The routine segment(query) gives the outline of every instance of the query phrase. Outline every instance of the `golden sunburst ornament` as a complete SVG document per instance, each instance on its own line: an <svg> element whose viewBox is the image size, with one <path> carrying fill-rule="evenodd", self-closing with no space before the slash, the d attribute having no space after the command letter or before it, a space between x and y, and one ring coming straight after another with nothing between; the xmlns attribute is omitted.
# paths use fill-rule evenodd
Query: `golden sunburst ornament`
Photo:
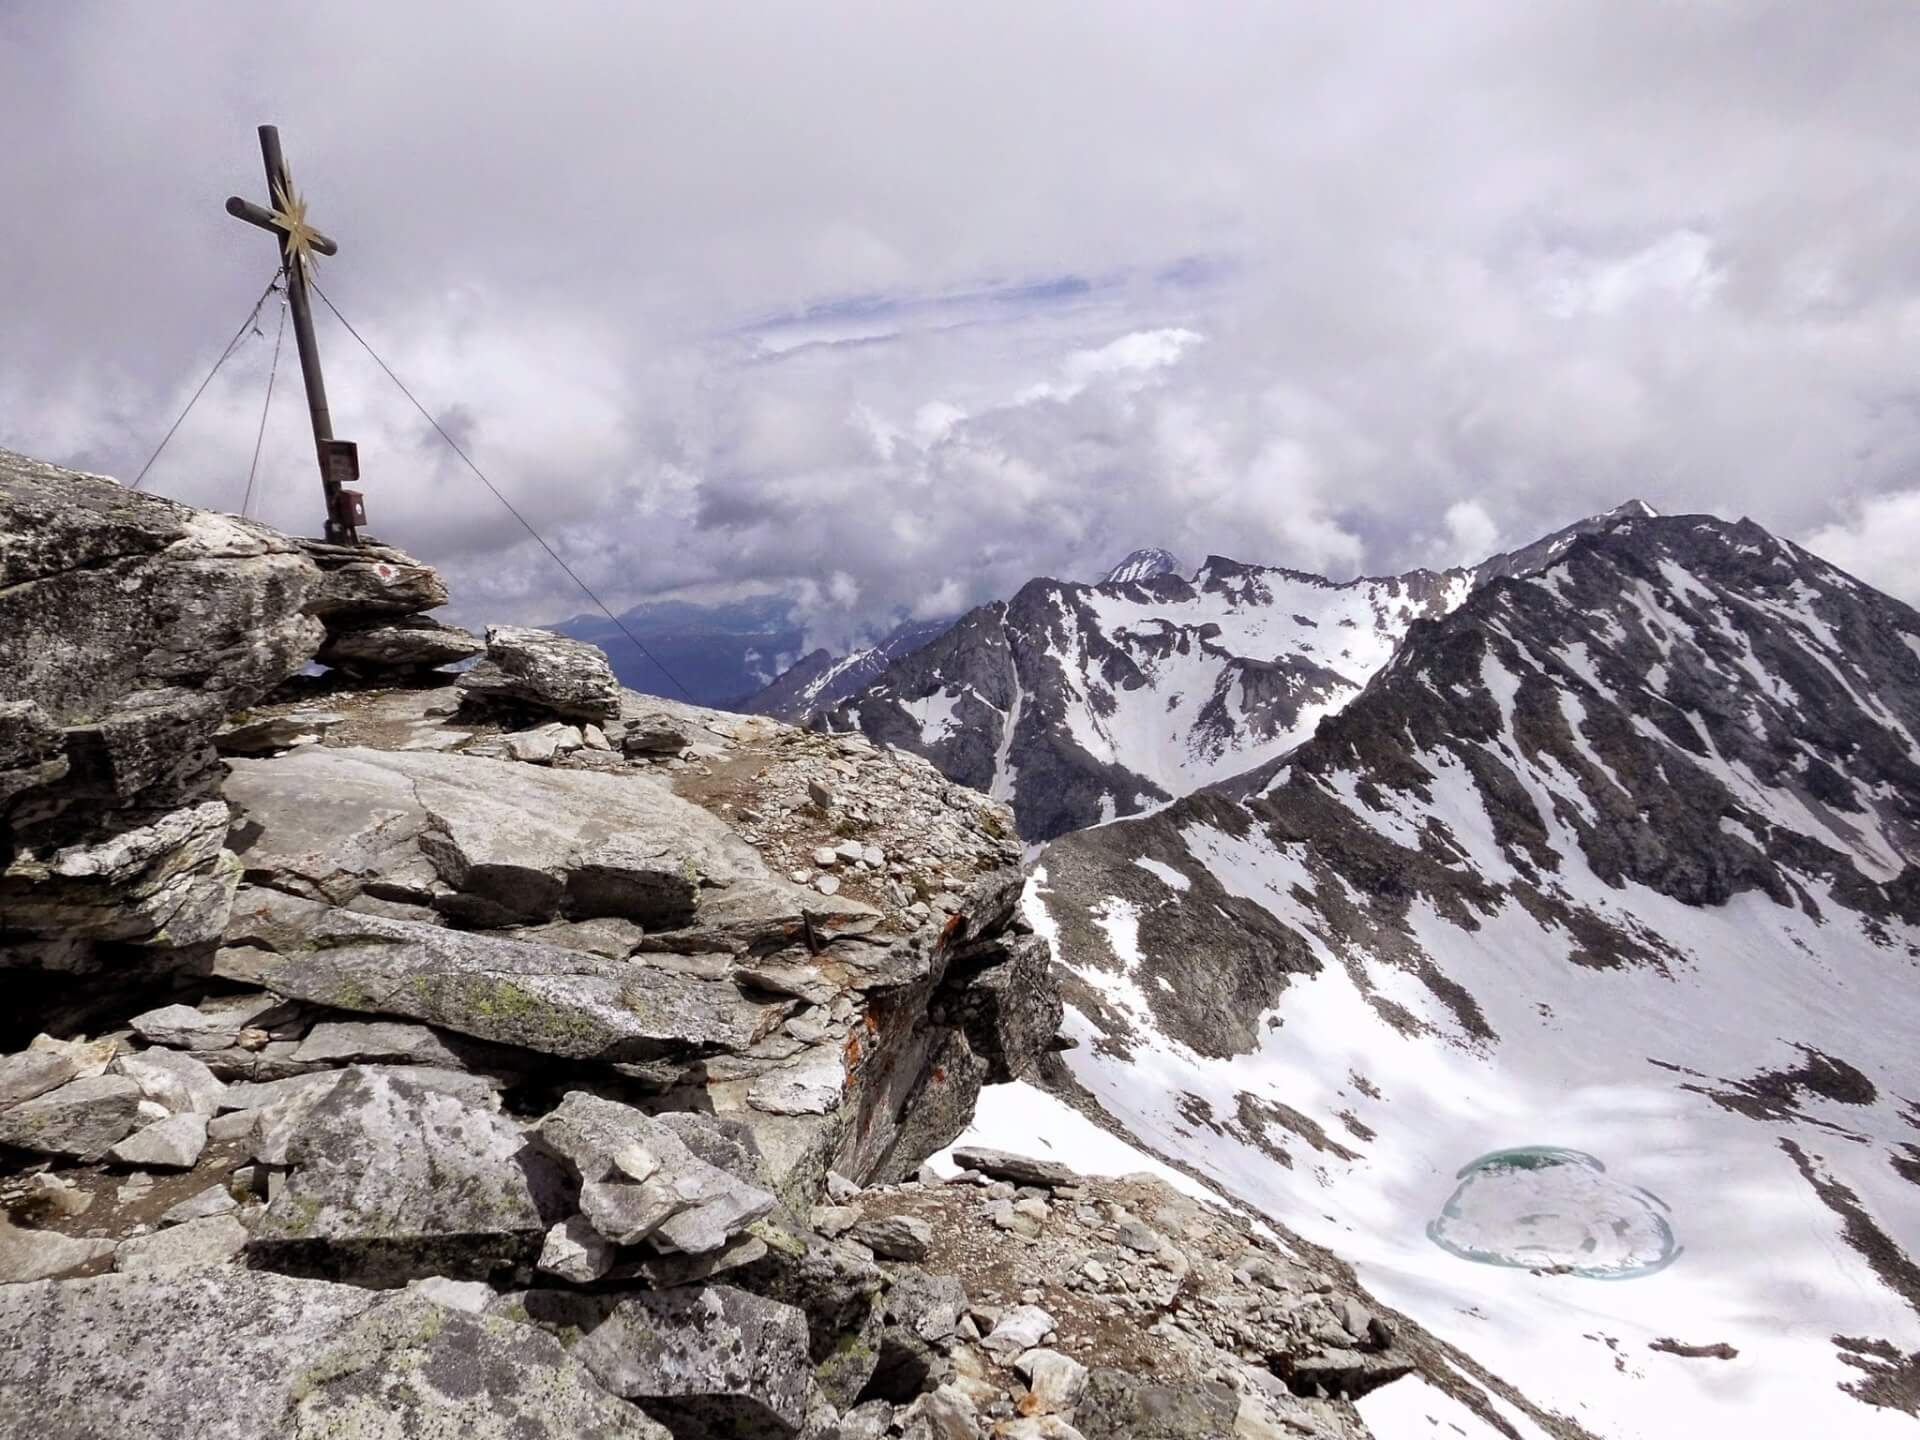
<svg viewBox="0 0 1920 1440"><path fill-rule="evenodd" d="M273 185L275 208L271 218L283 233L283 252L287 265L299 267L303 278L311 278L314 273L317 253L312 243L318 233L306 220L306 200L293 190L290 175Z"/></svg>

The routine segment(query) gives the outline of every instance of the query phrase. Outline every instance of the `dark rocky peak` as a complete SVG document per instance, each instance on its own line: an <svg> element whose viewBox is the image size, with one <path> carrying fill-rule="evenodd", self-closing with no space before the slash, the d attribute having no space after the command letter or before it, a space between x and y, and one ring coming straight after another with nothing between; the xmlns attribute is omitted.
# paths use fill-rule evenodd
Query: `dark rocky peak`
<svg viewBox="0 0 1920 1440"><path fill-rule="evenodd" d="M1141 548L1133 551L1109 571L1101 583L1107 585L1147 581L1161 576L1181 574L1183 567L1177 557L1167 550L1159 548Z"/></svg>
<svg viewBox="0 0 1920 1440"><path fill-rule="evenodd" d="M1586 517L1513 551L1498 553L1465 570L1475 585L1485 584L1501 577L1527 573L1553 563L1561 557L1580 536L1608 530L1624 522L1658 518L1658 511L1640 499L1631 499L1607 511Z"/></svg>
<svg viewBox="0 0 1920 1440"><path fill-rule="evenodd" d="M1575 537L1556 561L1526 577L1495 580L1447 618L1414 626L1396 659L1352 706L1327 720L1307 746L1230 786L1279 829L1318 830L1329 797L1352 792L1370 810L1410 806L1447 828L1436 784L1442 769L1457 765L1485 801L1501 851L1524 885L1544 885L1579 852L1585 866L1610 885L1629 878L1693 904L1716 904L1743 890L1762 890L1779 903L1811 906L1816 888L1870 914L1914 913L1920 845L1920 614L1746 520L1632 517ZM1445 845L1421 853L1446 872Z"/></svg>

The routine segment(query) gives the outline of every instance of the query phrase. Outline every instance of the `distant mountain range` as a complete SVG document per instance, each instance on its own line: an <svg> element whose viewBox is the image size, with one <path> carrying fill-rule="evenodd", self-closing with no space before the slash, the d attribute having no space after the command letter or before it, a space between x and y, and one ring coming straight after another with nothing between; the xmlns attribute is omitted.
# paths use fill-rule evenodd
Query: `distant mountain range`
<svg viewBox="0 0 1920 1440"><path fill-rule="evenodd" d="M846 704L817 712L828 729L861 729L873 739L923 754L951 778L1011 802L1023 837L1032 843L1149 809L1285 753L1351 700L1390 659L1411 625L1450 613L1482 584L1550 562L1581 534L1654 512L1636 500L1472 567L1334 582L1319 576L1212 556L1189 580L1166 550L1136 550L1099 585L1036 578L1009 600L976 608L943 634L896 661Z"/></svg>
<svg viewBox="0 0 1920 1440"><path fill-rule="evenodd" d="M831 707L863 690L893 665L939 637L954 624L953 616L904 622L879 643L837 658L824 647L808 653L742 707L749 713L763 714L794 723L804 723L814 712Z"/></svg>

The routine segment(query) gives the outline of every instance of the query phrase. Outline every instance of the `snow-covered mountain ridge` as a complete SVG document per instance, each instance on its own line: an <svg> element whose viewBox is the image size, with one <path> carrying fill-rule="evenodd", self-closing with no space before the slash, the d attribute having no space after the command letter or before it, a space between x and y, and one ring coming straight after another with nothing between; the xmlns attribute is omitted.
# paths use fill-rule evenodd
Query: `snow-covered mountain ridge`
<svg viewBox="0 0 1920 1440"><path fill-rule="evenodd" d="M1652 513L1637 500L1475 567L1336 582L1302 572L1210 557L1190 579L1163 569L1166 552L1136 552L1099 586L1036 578L1012 598L973 610L943 636L894 664L867 689L825 717L831 728L861 728L869 737L923 754L952 778L1009 801L1030 843L1144 810L1282 755L1353 698L1388 660L1411 624L1452 611L1480 584L1551 560L1581 532Z"/></svg>
<svg viewBox="0 0 1920 1440"><path fill-rule="evenodd" d="M766 715L793 723L802 723L815 711L836 705L867 687L890 666L946 631L954 622L952 617L905 621L873 645L857 647L841 657L822 647L807 653L742 706L746 713Z"/></svg>
<svg viewBox="0 0 1920 1440"><path fill-rule="evenodd" d="M1699 1433L1907 1435L1920 1394L1920 1072L1911 1045L1920 1024L1920 615L1749 522L1625 516L1477 589L1443 619L1419 619L1363 692L1284 758L1143 817L1065 837L1041 855L1029 916L1052 939L1069 987L1069 1050L1056 1079L1089 1095L1141 1143L1217 1182L1348 1261L1374 1292L1546 1406L1485 1434L1588 1434L1626 1440Z"/></svg>

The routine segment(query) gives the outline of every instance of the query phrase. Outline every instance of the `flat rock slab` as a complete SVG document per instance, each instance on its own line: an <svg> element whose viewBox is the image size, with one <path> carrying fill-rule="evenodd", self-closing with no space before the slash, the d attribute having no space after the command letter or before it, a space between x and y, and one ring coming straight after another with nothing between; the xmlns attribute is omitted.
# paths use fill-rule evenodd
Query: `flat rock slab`
<svg viewBox="0 0 1920 1440"><path fill-rule="evenodd" d="M465 1440L670 1440L668 1432L608 1393L553 1338L530 1326L448 1309L412 1291L379 1291L238 1269L115 1276L0 1287L0 1433L64 1440L110 1435L131 1440L364 1440L395 1436L458 1436Z"/></svg>
<svg viewBox="0 0 1920 1440"><path fill-rule="evenodd" d="M315 949L261 961L254 973L258 981L279 994L357 1012L403 1016L473 1037L564 1058L615 1061L694 1056L745 1049L776 1022L781 1010L747 1000L733 983L702 981L652 966L427 925L335 910L314 924L311 937Z"/></svg>
<svg viewBox="0 0 1920 1440"><path fill-rule="evenodd" d="M47 1279L67 1273L111 1256L117 1243L110 1239L74 1238L52 1231L19 1228L0 1214L0 1287Z"/></svg>
<svg viewBox="0 0 1920 1440"><path fill-rule="evenodd" d="M621 775L500 763L475 756L308 746L276 760L235 760L225 793L246 816L231 842L250 876L341 904L375 878L399 872L423 854L448 895L435 902L468 923L492 926L611 916L638 921L651 930L690 923L700 899L740 881L772 879L759 855L713 814L662 789Z"/></svg>
<svg viewBox="0 0 1920 1440"><path fill-rule="evenodd" d="M613 1303L603 1319L573 1347L573 1353L609 1391L634 1400L686 1433L780 1437L798 1434L805 1413L806 1383L812 1370L805 1315L796 1308L731 1287L718 1285L629 1295Z"/></svg>
<svg viewBox="0 0 1920 1440"><path fill-rule="evenodd" d="M458 1097L425 1087L397 1073L353 1066L305 1116L285 1148L291 1174L256 1226L249 1252L257 1263L293 1272L348 1277L386 1285L425 1274L481 1279L497 1265L533 1262L549 1227L563 1213L562 1177L509 1120Z"/></svg>
<svg viewBox="0 0 1920 1440"><path fill-rule="evenodd" d="M416 614L388 619L365 619L330 630L316 657L324 665L351 670L407 670L432 668L471 658L484 648L480 640L469 632Z"/></svg>
<svg viewBox="0 0 1920 1440"><path fill-rule="evenodd" d="M951 1153L955 1164L1017 1185L1029 1185L1050 1188L1078 1183L1080 1176L1065 1164L981 1147L958 1147Z"/></svg>
<svg viewBox="0 0 1920 1440"><path fill-rule="evenodd" d="M232 1213L196 1218L122 1242L114 1254L114 1270L120 1273L141 1273L227 1265L243 1250L249 1237L246 1228Z"/></svg>
<svg viewBox="0 0 1920 1440"><path fill-rule="evenodd" d="M42 1154L64 1156L85 1161L97 1160L135 1128L143 1095L139 1083L125 1076L100 1075L74 1080L0 1112L0 1143Z"/></svg>
<svg viewBox="0 0 1920 1440"><path fill-rule="evenodd" d="M78 1067L76 1060L64 1050L35 1048L0 1058L0 1109L23 1103L60 1086L77 1077Z"/></svg>

